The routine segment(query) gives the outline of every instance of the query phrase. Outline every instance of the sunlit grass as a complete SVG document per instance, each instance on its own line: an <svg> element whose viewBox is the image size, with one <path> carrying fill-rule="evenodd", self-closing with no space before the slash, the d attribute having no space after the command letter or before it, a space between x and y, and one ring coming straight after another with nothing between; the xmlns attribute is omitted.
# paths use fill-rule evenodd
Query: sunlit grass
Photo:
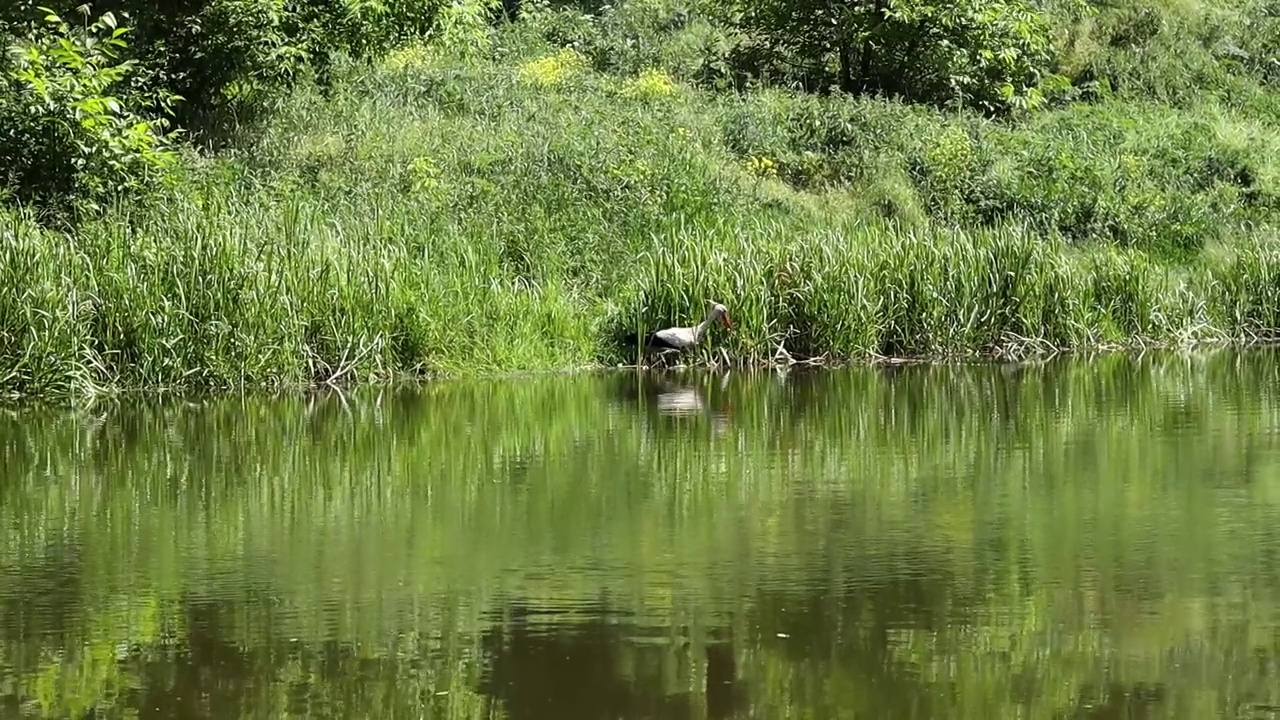
<svg viewBox="0 0 1280 720"><path fill-rule="evenodd" d="M727 304L739 329L720 333L690 361L762 364L787 356L833 363L899 356L928 358L1019 357L1048 351L1271 338L1280 328L1271 278L1278 258L1266 232L1234 236L1176 262L1138 242L1078 242L1049 230L1081 212L1095 193L1078 179L1116 184L1172 172L1163 158L1224 150L1191 137L1186 120L1154 112L1140 117L1144 134L1165 117L1175 124L1152 141L1112 128L1122 146L1114 178L1090 164L1113 152L1095 136L1111 122L1103 109L1047 116L1025 130L969 127L967 119L861 100L841 107L829 126L811 103L765 91L736 101L692 91L658 67L621 81L592 72L570 51L532 53L522 62L465 61L415 46L346 79L333 99L302 93L247 152L192 163L152 208L127 207L70 235L41 229L17 212L0 214L0 393L11 398L70 398L134 388L187 390L278 387L610 365L635 361L634 350L615 341L624 332L696 322L708 298ZM1204 207L1155 192L1162 180L1117 197L1116 218L1147 228L1166 221L1194 235L1215 219ZM997 195L1023 210L988 223L957 219L972 210L961 192L993 156L1008 157L990 168ZM823 192L799 190L795 174L878 158L898 165L866 165L863 185ZM850 122L866 132L849 135L836 158L800 148L798 137L821 146ZM1222 145L1248 149L1253 136L1238 128ZM1059 168L1043 182L1027 174L1032 167Z"/></svg>

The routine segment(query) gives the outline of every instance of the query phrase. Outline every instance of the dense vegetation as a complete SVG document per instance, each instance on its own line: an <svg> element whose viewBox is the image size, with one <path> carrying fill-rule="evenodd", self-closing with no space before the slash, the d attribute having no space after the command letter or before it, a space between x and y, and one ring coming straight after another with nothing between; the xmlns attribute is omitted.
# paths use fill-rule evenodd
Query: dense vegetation
<svg viewBox="0 0 1280 720"><path fill-rule="evenodd" d="M1280 16L1263 0L1070 0L787 2L627 0L613 4L420 0L386 5L368 0L194 0L158 13L133 0L41 9L26 0L0 8L0 27L12 46L0 69L0 391L13 396L52 396L130 387L208 388L387 378L402 374L554 368L629 361L633 351L613 340L622 331L696 319L709 296L729 304L740 330L714 338L735 362L770 361L780 346L800 357L1010 355L1055 348L1271 337L1280 326L1280 273L1272 239L1280 204L1275 155Z"/></svg>

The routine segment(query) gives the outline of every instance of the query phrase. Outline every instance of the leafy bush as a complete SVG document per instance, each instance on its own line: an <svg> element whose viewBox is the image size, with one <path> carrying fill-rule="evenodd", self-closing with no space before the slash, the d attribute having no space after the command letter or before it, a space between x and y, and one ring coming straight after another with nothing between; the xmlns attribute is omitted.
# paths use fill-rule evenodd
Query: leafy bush
<svg viewBox="0 0 1280 720"><path fill-rule="evenodd" d="M852 3L830 3L823 0L753 0L740 3L742 26L756 36L758 64L769 72L792 76L806 86L818 88L836 86L845 91L871 92L948 106L973 106L992 112L1039 101L1038 83L1048 74L1052 57L1052 31L1044 15L1026 0L949 0L880 0Z"/></svg>
<svg viewBox="0 0 1280 720"><path fill-rule="evenodd" d="M576 50L591 59L593 67L600 71L625 76L660 69L682 80L694 80L722 88L733 71L729 57L741 38L731 22L728 4L709 0L625 0L613 3L578 2L555 3L544 0L526 1L521 25L534 35L551 44Z"/></svg>
<svg viewBox="0 0 1280 720"><path fill-rule="evenodd" d="M196 0L180 3L153 3L140 0L104 0L93 7L98 12L109 12L131 30L127 59L135 62L127 93L146 100L162 93L173 95L179 100L172 108L174 122L197 136L213 135L223 129L249 122L260 115L266 97L295 74L303 58L300 47L290 46L286 34L284 0ZM2 21L19 34L34 24L35 16L7 9ZM70 14L76 0L49 0L48 5L55 13Z"/></svg>
<svg viewBox="0 0 1280 720"><path fill-rule="evenodd" d="M108 12L132 28L128 59L137 61L129 89L137 98L148 99L164 94L180 99L172 108L175 125L212 144L222 143L257 125L299 80L313 76L324 85L331 84L335 59L342 55L358 59L377 57L407 39L425 34L433 28L442 0L411 0L389 4L374 0L191 0L179 3L155 3L148 0L103 0L94 5L99 12ZM34 25L33 0L23 0L16 5L0 8L0 31L23 35ZM69 12L78 0L47 0L56 12ZM454 3L468 8L478 3Z"/></svg>
<svg viewBox="0 0 1280 720"><path fill-rule="evenodd" d="M343 54L355 59L377 58L398 46L427 35L432 29L440 11L441 0L400 0L391 4L373 0L294 0L283 6L287 13L284 25L285 35L301 50L313 69L322 87L331 88L336 55Z"/></svg>
<svg viewBox="0 0 1280 720"><path fill-rule="evenodd" d="M1118 0L1100 5L1096 13L1058 19L1060 37L1057 69L1082 90L1081 99L1098 100L1114 96L1137 100L1151 100L1186 109L1221 103L1239 108L1261 102L1261 116L1274 114L1274 100L1264 98L1280 75L1275 59L1280 48L1280 14L1271 0L1203 0L1199 2L1179 2L1175 0Z"/></svg>
<svg viewBox="0 0 1280 720"><path fill-rule="evenodd" d="M78 27L50 13L44 28L12 46L0 77L0 154L7 161L0 169L0 194L58 215L72 208L96 209L109 197L137 192L145 188L173 159L172 133L166 133L164 121L145 119L140 109L114 94L136 68L135 61L119 59L119 52L126 47L126 28L118 27L112 13L106 13L92 23Z"/></svg>
<svg viewBox="0 0 1280 720"><path fill-rule="evenodd" d="M1254 126L1207 113L1188 115L1174 110L1117 104L1081 105L1036 114L1018 123L993 123L969 114L946 113L921 106L877 100L766 90L724 102L722 125L725 147L758 175L761 167L797 189L819 192L849 188L858 197L898 197L909 210L901 180L906 177L931 218L959 226L994 225L1013 220L1044 233L1079 241L1103 242L1185 256L1215 239L1273 219L1278 203L1277 174L1272 162L1278 140Z"/></svg>

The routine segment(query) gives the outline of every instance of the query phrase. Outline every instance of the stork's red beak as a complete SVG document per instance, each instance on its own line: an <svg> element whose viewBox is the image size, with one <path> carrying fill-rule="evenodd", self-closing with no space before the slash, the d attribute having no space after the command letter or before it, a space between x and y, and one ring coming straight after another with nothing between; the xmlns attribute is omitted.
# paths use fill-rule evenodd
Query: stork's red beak
<svg viewBox="0 0 1280 720"><path fill-rule="evenodd" d="M722 314L722 321L724 325L728 328L732 330L733 326L732 322L728 313Z"/></svg>

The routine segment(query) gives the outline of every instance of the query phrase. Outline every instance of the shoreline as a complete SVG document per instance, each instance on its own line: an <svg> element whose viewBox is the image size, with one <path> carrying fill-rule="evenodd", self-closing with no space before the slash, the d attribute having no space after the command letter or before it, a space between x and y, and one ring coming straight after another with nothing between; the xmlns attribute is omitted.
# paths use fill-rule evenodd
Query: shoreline
<svg viewBox="0 0 1280 720"><path fill-rule="evenodd" d="M667 373L707 373L824 372L862 369L992 367L1045 364L1060 361L1090 362L1102 357L1121 355L1137 359L1148 353L1190 354L1258 351L1280 347L1280 338L1255 338L1248 339L1195 341L1191 343L1155 342L1110 343L1004 357L989 353L926 357L894 357L882 356L836 361L805 360L788 363L772 361L740 362L730 365L711 362L653 366L597 363L572 367L531 370L496 371L468 374L397 375L383 379L354 382L273 383L208 388L159 386L104 389L100 391L47 396L6 396L0 400L0 411L19 413L32 410L49 409L77 411L90 408L102 402L135 401L198 401L271 396L303 397L321 393L335 392L340 395L355 392L415 389L441 383L474 382L500 382L553 377L574 377L629 373L640 375L661 375Z"/></svg>

